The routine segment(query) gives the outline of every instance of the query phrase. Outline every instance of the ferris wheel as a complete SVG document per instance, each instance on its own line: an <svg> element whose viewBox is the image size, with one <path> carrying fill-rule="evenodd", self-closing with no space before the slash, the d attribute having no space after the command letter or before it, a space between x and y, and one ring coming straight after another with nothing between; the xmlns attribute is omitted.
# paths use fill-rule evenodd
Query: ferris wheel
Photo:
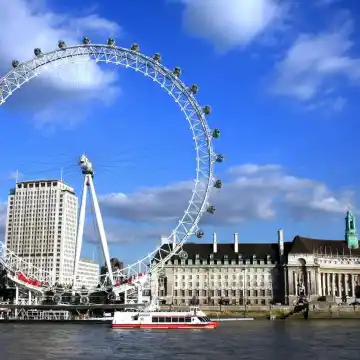
<svg viewBox="0 0 360 360"><path fill-rule="evenodd" d="M129 48L118 47L113 38L109 38L106 44L92 44L89 38L84 37L81 45L67 46L64 41L58 41L58 49L48 52L43 52L38 48L34 49L34 57L24 63L17 60L12 61L12 70L0 79L0 105L5 105L8 98L29 81L46 72L75 63L85 63L91 61L98 63L113 64L134 70L155 82L167 93L172 97L189 124L196 153L196 173L191 197L182 217L163 243L139 260L123 269L117 270L116 275L112 273L109 254L107 249L106 236L104 230L102 236L102 243L106 264L108 271L106 275L112 287L118 278L130 278L139 279L142 274L159 274L168 260L175 256L185 259L187 255L182 249L183 244L191 237L203 238L204 232L199 226L199 222L204 213L214 214L216 209L210 202L211 189L223 187L221 180L215 178L214 167L216 163L221 163L224 159L222 155L214 152L212 141L220 137L220 129L212 129L208 126L206 118L211 114L211 106L200 106L196 98L199 88L196 84L186 85L181 79L182 72L180 67L168 68L162 64L162 58L159 53L149 56L142 54L138 44L134 44ZM35 277L41 284L44 278L50 278L45 272L27 263L0 242L0 261L14 279L16 273L25 271L31 277ZM84 184L91 185L92 197L96 197L92 181L93 173L88 171L82 172L87 179ZM81 163L82 169L86 168L88 159L84 156Z"/></svg>

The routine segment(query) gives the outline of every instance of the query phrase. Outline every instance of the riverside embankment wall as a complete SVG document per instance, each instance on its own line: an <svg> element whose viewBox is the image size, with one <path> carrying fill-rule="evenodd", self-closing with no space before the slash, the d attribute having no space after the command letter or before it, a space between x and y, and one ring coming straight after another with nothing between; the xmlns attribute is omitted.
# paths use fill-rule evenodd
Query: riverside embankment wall
<svg viewBox="0 0 360 360"><path fill-rule="evenodd" d="M243 306L233 306L201 306L201 308L208 316L233 317L253 317L257 319L263 319L271 317L280 318L285 316L289 319L304 319L304 312L302 312L291 314L294 309L294 306L280 306L276 305L268 306L259 306L255 305ZM319 302L317 303L309 304L308 319L360 319L360 306L356 306L332 304ZM187 311L188 307L177 306L170 309L175 310L180 310ZM169 306L163 306L162 310L170 310Z"/></svg>

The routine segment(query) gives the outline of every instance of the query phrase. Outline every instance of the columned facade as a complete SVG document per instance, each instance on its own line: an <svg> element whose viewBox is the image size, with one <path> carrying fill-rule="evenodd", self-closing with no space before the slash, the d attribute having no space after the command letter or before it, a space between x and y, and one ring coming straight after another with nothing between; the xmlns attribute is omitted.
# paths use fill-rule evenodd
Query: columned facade
<svg viewBox="0 0 360 360"><path fill-rule="evenodd" d="M354 302L356 298L355 290L357 285L360 274L360 256L339 255L333 256L319 256L316 254L296 254L288 253L288 286L289 290L288 295L290 304L298 300L301 295L312 301L324 297L324 300L340 303L344 302L349 303ZM302 264L304 260L306 262L305 269Z"/></svg>
<svg viewBox="0 0 360 360"><path fill-rule="evenodd" d="M319 287L319 291L318 296L332 297L336 302L349 301L355 301L355 286L357 285L358 279L360 275L359 270L352 270L341 272L339 272L339 269L334 269L330 271L326 271L324 268L324 271L320 273Z"/></svg>

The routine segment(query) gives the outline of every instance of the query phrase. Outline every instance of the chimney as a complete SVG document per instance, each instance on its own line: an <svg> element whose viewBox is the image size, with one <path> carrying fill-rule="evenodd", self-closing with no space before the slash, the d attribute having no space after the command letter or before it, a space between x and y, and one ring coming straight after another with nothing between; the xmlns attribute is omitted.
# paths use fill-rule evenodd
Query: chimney
<svg viewBox="0 0 360 360"><path fill-rule="evenodd" d="M174 232L172 236L172 248L174 249L176 245L176 233Z"/></svg>
<svg viewBox="0 0 360 360"><path fill-rule="evenodd" d="M238 233L236 233L238 232L234 233L234 252L237 253L238 253Z"/></svg>
<svg viewBox="0 0 360 360"><path fill-rule="evenodd" d="M217 253L217 237L216 233L213 233L213 253Z"/></svg>
<svg viewBox="0 0 360 360"><path fill-rule="evenodd" d="M284 236L283 229L279 229L278 232L278 241L279 251L279 255L282 256L284 255Z"/></svg>

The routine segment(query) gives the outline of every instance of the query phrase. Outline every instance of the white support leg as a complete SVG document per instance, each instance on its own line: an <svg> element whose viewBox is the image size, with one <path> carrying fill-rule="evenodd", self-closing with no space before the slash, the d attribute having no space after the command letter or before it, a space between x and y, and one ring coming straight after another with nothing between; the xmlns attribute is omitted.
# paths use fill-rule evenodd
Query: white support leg
<svg viewBox="0 0 360 360"><path fill-rule="evenodd" d="M85 175L84 180L82 195L80 212L77 232L76 247L76 251L74 269L74 273L73 286L75 286L76 282L77 273L78 269L78 265L80 258L81 253L83 236L85 219L86 202L87 198L87 191L88 181L89 175Z"/></svg>
<svg viewBox="0 0 360 360"><path fill-rule="evenodd" d="M94 207L94 210L98 227L100 237L105 260L109 276L112 284L113 284L113 277L111 265L110 260L109 251L105 232L102 218L94 186L91 175L90 177L89 175L89 183L91 195Z"/></svg>
<svg viewBox="0 0 360 360"><path fill-rule="evenodd" d="M176 233L174 232L172 236L172 242L173 240L172 245L173 246L172 249L174 250L176 246L177 239L176 238Z"/></svg>

